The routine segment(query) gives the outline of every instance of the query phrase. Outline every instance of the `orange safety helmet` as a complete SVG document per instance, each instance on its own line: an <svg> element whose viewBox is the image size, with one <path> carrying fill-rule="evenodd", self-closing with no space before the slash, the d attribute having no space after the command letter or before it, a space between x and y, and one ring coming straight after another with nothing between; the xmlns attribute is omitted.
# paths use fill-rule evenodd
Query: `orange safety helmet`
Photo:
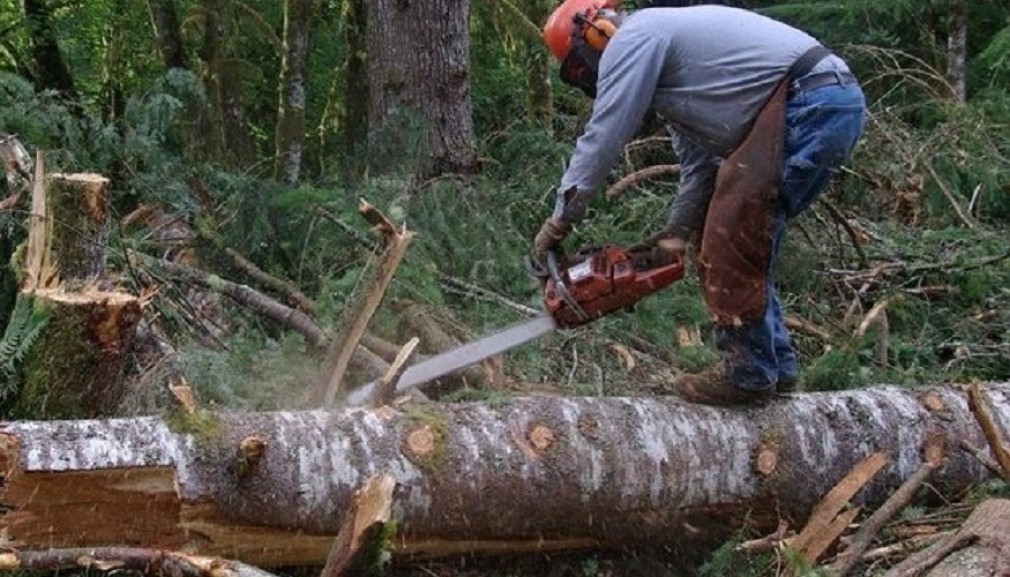
<svg viewBox="0 0 1010 577"><path fill-rule="evenodd" d="M610 21L597 18L602 9L614 10L617 6L617 0L566 0L555 9L546 22L543 33L548 48L559 62L564 62L572 48L573 38L576 34L583 34L586 42L595 49L602 51L610 37L615 33L616 27Z"/></svg>

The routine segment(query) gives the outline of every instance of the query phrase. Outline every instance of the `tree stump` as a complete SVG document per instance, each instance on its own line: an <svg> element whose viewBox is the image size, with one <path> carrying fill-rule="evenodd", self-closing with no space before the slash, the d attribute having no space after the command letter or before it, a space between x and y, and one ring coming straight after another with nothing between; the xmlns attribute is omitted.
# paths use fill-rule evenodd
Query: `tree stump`
<svg viewBox="0 0 1010 577"><path fill-rule="evenodd" d="M52 218L52 234L50 248L53 260L58 268L61 281L67 290L86 285L104 277L107 245L110 225L109 212L109 180L101 175L88 173L74 174L57 174L48 175L46 187L48 215Z"/></svg>
<svg viewBox="0 0 1010 577"><path fill-rule="evenodd" d="M23 366L21 395L12 411L15 418L89 418L113 415L128 390L123 371L125 358L132 345L141 316L140 299L127 293L92 290L69 292L56 288L35 290L36 306L47 311L49 320L28 353Z"/></svg>

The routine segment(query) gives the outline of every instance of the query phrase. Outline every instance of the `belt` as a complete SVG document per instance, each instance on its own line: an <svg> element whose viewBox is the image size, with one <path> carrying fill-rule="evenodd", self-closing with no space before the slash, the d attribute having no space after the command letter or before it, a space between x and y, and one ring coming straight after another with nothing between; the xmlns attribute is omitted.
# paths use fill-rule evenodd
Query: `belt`
<svg viewBox="0 0 1010 577"><path fill-rule="evenodd" d="M848 72L829 71L821 73L810 74L797 79L790 83L790 89L792 92L801 91L805 92L832 85L843 85L856 83L856 79L854 75Z"/></svg>

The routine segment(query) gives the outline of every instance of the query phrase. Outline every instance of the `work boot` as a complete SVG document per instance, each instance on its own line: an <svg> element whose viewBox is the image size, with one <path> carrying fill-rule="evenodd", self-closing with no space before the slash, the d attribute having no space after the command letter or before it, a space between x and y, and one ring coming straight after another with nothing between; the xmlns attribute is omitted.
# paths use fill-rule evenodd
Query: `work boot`
<svg viewBox="0 0 1010 577"><path fill-rule="evenodd" d="M791 393L798 392L799 388L799 379L798 375L786 375L779 378L775 388L777 393Z"/></svg>
<svg viewBox="0 0 1010 577"><path fill-rule="evenodd" d="M776 391L775 386L765 390L748 390L740 388L728 377L724 364L720 363L715 366L700 373L683 375L677 378L673 385L679 395L690 402L718 406L761 405L768 403L773 397Z"/></svg>

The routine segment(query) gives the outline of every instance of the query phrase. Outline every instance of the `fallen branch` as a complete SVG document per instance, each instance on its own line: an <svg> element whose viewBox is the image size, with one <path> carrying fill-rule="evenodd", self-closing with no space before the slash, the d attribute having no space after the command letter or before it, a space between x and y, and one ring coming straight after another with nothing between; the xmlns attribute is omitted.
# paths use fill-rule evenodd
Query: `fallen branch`
<svg viewBox="0 0 1010 577"><path fill-rule="evenodd" d="M805 527L796 537L788 541L788 546L796 550L809 562L815 562L841 534L858 513L858 507L842 512L849 502L890 460L885 452L875 452L859 462L821 501L814 509Z"/></svg>
<svg viewBox="0 0 1010 577"><path fill-rule="evenodd" d="M955 531L944 531L940 532L914 536L898 542L875 548L864 553L861 559L863 563L871 563L882 559L886 559L892 557L907 557L909 553L916 552L927 546L932 544L953 534Z"/></svg>
<svg viewBox="0 0 1010 577"><path fill-rule="evenodd" d="M992 473L998 477L1002 477L1003 472L999 465L994 461L981 449L975 446L966 440L962 439L959 443L960 448L970 454Z"/></svg>
<svg viewBox="0 0 1010 577"><path fill-rule="evenodd" d="M844 577L860 562L863 555L886 523L910 503L920 487L942 462L942 449L936 446L926 448L926 459L915 473L904 482L862 525L857 533L853 536L845 550L838 555L831 568L837 577Z"/></svg>
<svg viewBox="0 0 1010 577"><path fill-rule="evenodd" d="M759 553L767 551L776 550L783 546L788 530L789 524L784 520L780 520L779 525L775 532L760 538L746 541L740 544L736 548L737 552L752 554Z"/></svg>
<svg viewBox="0 0 1010 577"><path fill-rule="evenodd" d="M680 164L674 164L672 165L657 165L648 167L629 174L607 189L605 195L607 199L613 199L617 197L628 189L646 180L669 174L676 174L680 172Z"/></svg>
<svg viewBox="0 0 1010 577"><path fill-rule="evenodd" d="M309 298L296 286L287 280L278 278L262 270L254 263L230 247L223 247L223 251L237 267L264 286L285 295L289 301L293 303L297 309L307 314L314 315L316 311L316 304Z"/></svg>
<svg viewBox="0 0 1010 577"><path fill-rule="evenodd" d="M213 557L195 556L176 552L134 548L102 547L95 548L53 549L13 551L0 554L0 570L57 571L63 569L83 568L104 572L123 569L137 571L143 574L163 575L167 577L273 577L273 574L241 562Z"/></svg>
<svg viewBox="0 0 1010 577"><path fill-rule="evenodd" d="M988 443L993 456L1001 471L1001 476L1005 481L1010 482L1010 453L1002 441L1002 436L994 421L988 404L978 383L972 383L968 389L968 405L970 410L975 417Z"/></svg>
<svg viewBox="0 0 1010 577"><path fill-rule="evenodd" d="M986 568L985 575L1003 575L1010 567L1010 560L1007 556L1010 546L1007 541L1010 534L1010 501L1003 499L989 499L979 504L960 528L954 533L938 541L931 546L908 557L887 572L883 577L917 577L929 571L938 577L944 575L964 575L977 573L964 573L954 568L959 565L964 569L965 559L950 561L946 559L954 552L969 546L975 546L981 549L972 560L968 561L973 566ZM940 565L935 572L931 571L935 566Z"/></svg>
<svg viewBox="0 0 1010 577"><path fill-rule="evenodd" d="M237 303L255 311L270 319L299 333L312 345L317 346L326 341L326 334L311 317L245 285L233 282L195 268L150 256L140 252L129 250L128 254L130 261L137 265L142 264L147 267L158 268L205 288L226 295Z"/></svg>
<svg viewBox="0 0 1010 577"><path fill-rule="evenodd" d="M413 233L405 229L397 233L395 225L384 215L363 199L359 203L359 212L365 220L371 224L373 229L382 235L383 252L363 302L360 306L346 308L347 313L341 321L341 331L326 356L322 386L322 401L325 406L332 406L343 391L345 373L351 358L367 328L372 317L385 296L386 291L413 238Z"/></svg>
<svg viewBox="0 0 1010 577"><path fill-rule="evenodd" d="M925 162L924 166L933 178L938 187L941 191L952 207L960 220L970 229L975 229L976 225L964 212L955 198L953 193L950 189L937 173L930 162Z"/></svg>
<svg viewBox="0 0 1010 577"><path fill-rule="evenodd" d="M149 268L158 268L201 287L224 294L238 304L266 318L298 333L313 347L320 347L329 339L326 333L311 316L299 310L290 307L269 296L248 287L195 268L150 256L143 253L130 250L127 254L134 266L143 265ZM388 363L365 346L358 345L352 360L372 375L380 375L388 369Z"/></svg>
<svg viewBox="0 0 1010 577"><path fill-rule="evenodd" d="M808 321L791 316L786 316L784 319L785 326L791 330L812 336L829 343L832 341L832 335L825 330Z"/></svg>
<svg viewBox="0 0 1010 577"><path fill-rule="evenodd" d="M863 248L859 236L853 228L851 224L838 207L823 195L820 200L828 209L828 211L839 225L840 224L850 238L852 245L858 256L860 266L866 269L870 267L869 260Z"/></svg>

